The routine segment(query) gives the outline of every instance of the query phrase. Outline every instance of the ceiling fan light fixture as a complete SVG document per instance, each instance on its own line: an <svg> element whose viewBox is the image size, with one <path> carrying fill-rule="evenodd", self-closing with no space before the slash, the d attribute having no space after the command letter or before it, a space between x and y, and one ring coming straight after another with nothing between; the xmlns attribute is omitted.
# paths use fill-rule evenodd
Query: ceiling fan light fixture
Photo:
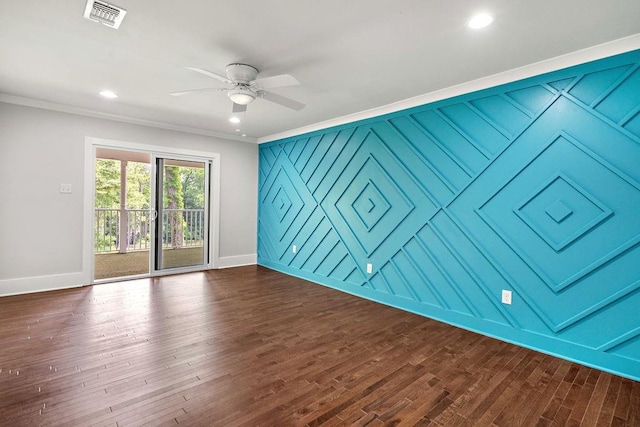
<svg viewBox="0 0 640 427"><path fill-rule="evenodd" d="M246 105L252 102L255 98L255 94L249 90L240 88L241 89L234 89L228 91L228 97L235 103L239 105Z"/></svg>

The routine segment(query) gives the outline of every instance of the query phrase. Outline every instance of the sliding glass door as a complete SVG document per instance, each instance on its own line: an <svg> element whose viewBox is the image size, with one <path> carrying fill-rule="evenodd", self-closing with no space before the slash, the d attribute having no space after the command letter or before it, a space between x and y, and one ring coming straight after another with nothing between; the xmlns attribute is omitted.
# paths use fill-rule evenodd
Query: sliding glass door
<svg viewBox="0 0 640 427"><path fill-rule="evenodd" d="M153 239L154 245L152 265L154 271L194 269L209 265L209 185L210 161L202 159L185 157L165 157L157 155L153 157L155 162L154 233Z"/></svg>
<svg viewBox="0 0 640 427"><path fill-rule="evenodd" d="M220 163L218 154L204 152L163 147L88 138L85 166L92 176L95 185L86 189L85 224L85 236L83 246L92 283L96 283L207 269L215 266L217 261L219 208Z"/></svg>

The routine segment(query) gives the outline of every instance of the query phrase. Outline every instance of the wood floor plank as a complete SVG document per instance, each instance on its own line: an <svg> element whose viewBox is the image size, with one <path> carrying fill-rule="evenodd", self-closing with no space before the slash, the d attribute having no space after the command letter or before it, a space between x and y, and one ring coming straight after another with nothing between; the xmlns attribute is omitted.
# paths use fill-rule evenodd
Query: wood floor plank
<svg viewBox="0 0 640 427"><path fill-rule="evenodd" d="M627 421L629 425L636 425L640 426L640 382L634 382L633 384L631 396L630 400L629 411Z"/></svg>
<svg viewBox="0 0 640 427"><path fill-rule="evenodd" d="M584 417L588 405L595 388L598 379L601 373L600 371L594 369L590 369L580 392L579 395L575 396L575 404L572 409L570 419L580 424Z"/></svg>
<svg viewBox="0 0 640 427"><path fill-rule="evenodd" d="M628 415L630 411L630 401L632 392L633 384L631 380L626 379L622 379L620 387L620 391L616 402L616 406L614 412L614 417L619 419L625 423L628 419Z"/></svg>
<svg viewBox="0 0 640 427"><path fill-rule="evenodd" d="M600 375L593 392L591 395L583 417L581 421L584 425L590 426L591 425L595 426L596 424L608 391L612 377L607 375Z"/></svg>
<svg viewBox="0 0 640 427"><path fill-rule="evenodd" d="M606 425L611 424L614 413L616 403L618 398L621 382L621 377L612 377L603 402L602 407L598 416L598 424Z"/></svg>
<svg viewBox="0 0 640 427"><path fill-rule="evenodd" d="M316 426L432 425L436 426L605 425L640 426L640 383L542 354L259 267L249 266L236 268L0 298L0 424L15 426L54 425L89 426Z"/></svg>

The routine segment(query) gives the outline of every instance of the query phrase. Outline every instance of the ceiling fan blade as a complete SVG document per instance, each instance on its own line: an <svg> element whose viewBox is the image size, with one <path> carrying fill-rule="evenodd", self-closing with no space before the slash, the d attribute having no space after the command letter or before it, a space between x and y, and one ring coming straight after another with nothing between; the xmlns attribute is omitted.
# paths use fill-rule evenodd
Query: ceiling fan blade
<svg viewBox="0 0 640 427"><path fill-rule="evenodd" d="M261 88L266 89L280 87L293 86L300 85L300 82L294 77L288 74L283 74L281 75L273 76L271 77L259 78L253 81Z"/></svg>
<svg viewBox="0 0 640 427"><path fill-rule="evenodd" d="M175 92L171 92L170 95L175 96L182 96L194 93L202 92L215 91L225 91L229 89L223 88L203 88L201 89L197 89L182 91Z"/></svg>
<svg viewBox="0 0 640 427"><path fill-rule="evenodd" d="M235 104L237 103L232 102L233 106L232 112L235 113L241 113L246 111L247 109L247 105Z"/></svg>
<svg viewBox="0 0 640 427"><path fill-rule="evenodd" d="M233 82L227 78L204 69L193 67L185 67L185 68L213 78L227 84L233 84Z"/></svg>
<svg viewBox="0 0 640 427"><path fill-rule="evenodd" d="M302 110L306 105L299 102L286 97L269 92L265 91L261 91L259 94L262 98L293 110L298 111Z"/></svg>

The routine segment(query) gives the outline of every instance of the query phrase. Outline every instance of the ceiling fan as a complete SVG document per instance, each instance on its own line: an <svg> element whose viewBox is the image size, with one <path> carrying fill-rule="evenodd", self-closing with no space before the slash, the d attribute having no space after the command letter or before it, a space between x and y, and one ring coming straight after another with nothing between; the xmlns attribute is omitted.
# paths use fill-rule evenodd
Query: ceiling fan
<svg viewBox="0 0 640 427"><path fill-rule="evenodd" d="M257 98L262 98L288 108L298 111L302 110L306 106L299 102L283 96L264 90L273 88L300 85L300 83L293 76L286 74L262 78L257 78L258 71L255 67L245 64L237 63L233 63L226 66L225 70L227 77L225 77L204 69L192 67L185 68L213 78L228 85L226 88L206 88L176 92L172 92L171 95L176 96L181 96L204 91L226 91L228 96L233 103L233 113L245 112L248 104L252 102Z"/></svg>

